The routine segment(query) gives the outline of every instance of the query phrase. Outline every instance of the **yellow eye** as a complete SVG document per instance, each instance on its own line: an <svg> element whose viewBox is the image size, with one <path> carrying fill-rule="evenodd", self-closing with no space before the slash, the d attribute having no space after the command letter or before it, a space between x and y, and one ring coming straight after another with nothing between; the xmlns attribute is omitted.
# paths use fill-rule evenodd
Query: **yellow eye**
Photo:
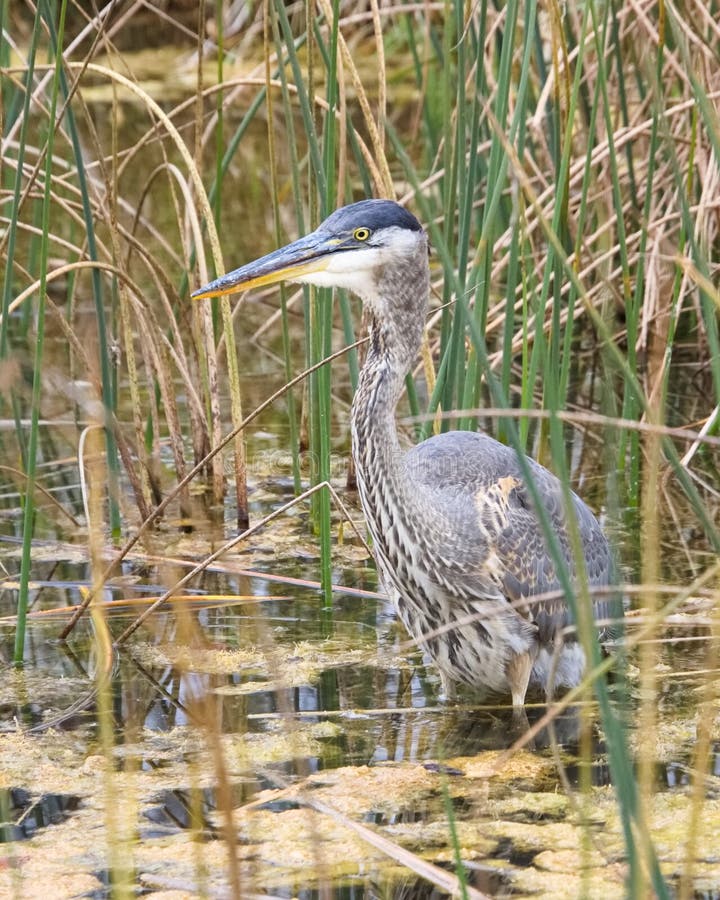
<svg viewBox="0 0 720 900"><path fill-rule="evenodd" d="M366 227L361 227L354 230L353 235L356 240L361 241L365 241L369 238L370 234L370 230Z"/></svg>

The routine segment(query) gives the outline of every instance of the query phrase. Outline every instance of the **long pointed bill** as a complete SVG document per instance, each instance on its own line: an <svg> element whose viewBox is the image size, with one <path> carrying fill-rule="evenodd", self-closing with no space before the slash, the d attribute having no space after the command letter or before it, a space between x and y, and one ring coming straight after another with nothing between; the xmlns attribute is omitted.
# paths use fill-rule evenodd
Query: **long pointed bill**
<svg viewBox="0 0 720 900"><path fill-rule="evenodd" d="M330 254L338 250L343 240L329 237L325 234L316 231L257 260L235 270L202 287L191 294L192 299L200 299L216 297L230 293L271 284L286 280L292 281L311 273L327 269Z"/></svg>

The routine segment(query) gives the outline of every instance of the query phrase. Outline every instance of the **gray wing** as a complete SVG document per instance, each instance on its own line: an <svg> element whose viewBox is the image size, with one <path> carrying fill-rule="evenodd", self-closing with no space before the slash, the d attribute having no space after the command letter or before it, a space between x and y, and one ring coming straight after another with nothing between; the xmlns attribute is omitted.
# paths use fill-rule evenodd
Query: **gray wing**
<svg viewBox="0 0 720 900"><path fill-rule="evenodd" d="M496 584L507 599L537 626L539 641L550 642L555 634L573 620L563 596L532 603L532 596L560 591L561 583L538 517L533 496L526 482L514 450L481 433L451 432L431 438L412 449L407 455L406 464L413 479L437 497L447 517L464 525L451 531L465 535L465 547L451 549L449 558L464 559L466 566L451 565L458 593L488 597L488 583ZM572 500L590 587L606 586L612 582L613 564L609 546L596 518L582 500L573 493ZM568 534L562 488L558 478L532 459L527 458L534 485L561 550L561 555L572 580L577 569ZM596 620L612 618L617 612L615 600L605 595L593 599L593 613Z"/></svg>

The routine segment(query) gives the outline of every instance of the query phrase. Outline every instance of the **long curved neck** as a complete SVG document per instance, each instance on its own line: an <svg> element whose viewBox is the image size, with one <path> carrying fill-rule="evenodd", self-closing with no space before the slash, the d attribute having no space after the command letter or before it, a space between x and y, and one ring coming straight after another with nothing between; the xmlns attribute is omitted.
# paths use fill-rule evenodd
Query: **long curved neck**
<svg viewBox="0 0 720 900"><path fill-rule="evenodd" d="M399 481L402 477L401 454L395 419L395 410L403 389L405 377L411 368L421 344L429 293L429 277L426 247L421 245L417 257L408 268L419 274L408 280L386 272L376 278L375 293L364 300L370 314L368 350L353 403L352 414L353 452L363 495L377 489L401 489Z"/></svg>

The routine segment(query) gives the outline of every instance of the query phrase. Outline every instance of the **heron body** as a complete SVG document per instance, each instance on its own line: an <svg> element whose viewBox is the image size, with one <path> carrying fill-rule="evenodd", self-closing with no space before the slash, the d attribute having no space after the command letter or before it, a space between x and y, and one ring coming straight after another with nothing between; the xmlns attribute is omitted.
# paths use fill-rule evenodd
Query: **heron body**
<svg viewBox="0 0 720 900"><path fill-rule="evenodd" d="M434 436L405 452L401 447L395 420L396 407L421 344L429 297L428 242L424 231L414 216L392 201L366 199L336 211L313 233L194 292L193 298L209 297L283 280L346 288L359 295L369 313L369 345L352 408L352 449L361 501L383 581L407 630L428 653L441 673L445 694L451 695L456 681L511 696L515 706L523 705L529 683L539 685L549 694L555 688L578 685L585 667L584 653L575 637L564 634L572 615L559 590L561 586L516 451L481 433L453 432ZM578 496L571 495L589 589L611 583L612 561L608 544L594 515ZM526 463L572 578L576 575L561 484L548 470L527 457ZM608 601L598 601L593 610L596 619L608 617Z"/></svg>

